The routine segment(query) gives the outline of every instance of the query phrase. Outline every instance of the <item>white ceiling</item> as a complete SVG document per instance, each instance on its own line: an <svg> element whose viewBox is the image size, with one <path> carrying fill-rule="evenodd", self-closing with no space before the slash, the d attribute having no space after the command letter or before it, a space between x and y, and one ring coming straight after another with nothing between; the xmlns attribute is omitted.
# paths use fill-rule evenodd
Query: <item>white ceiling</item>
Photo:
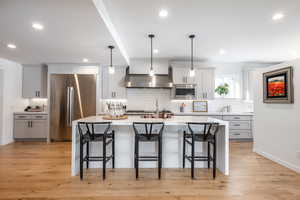
<svg viewBox="0 0 300 200"><path fill-rule="evenodd" d="M0 0L0 57L22 63L81 63L83 58L88 58L90 63L96 63L109 64L109 51L106 47L111 44L116 45L113 38L107 28L94 5L92 0L28 0L24 1L16 0ZM114 64L122 65L127 63L117 47L114 51ZM32 22L38 22L44 24L44 30L39 32L35 30L31 27ZM6 47L7 43L12 43L16 44L17 48L13 50Z"/></svg>
<svg viewBox="0 0 300 200"><path fill-rule="evenodd" d="M190 42L187 36L192 33L196 34L195 45L195 56L200 59L222 62L260 61L265 62L278 62L293 59L300 55L300 27L297 21L300 17L300 1L296 0L223 0L96 0L28 0L24 1L16 0L0 0L0 57L23 63L81 63L83 58L88 58L90 63L99 63L107 65L109 61L109 53L107 46L112 44L119 47L114 52L114 65L124 65L128 60L127 54L130 58L139 58L150 57L150 42L147 36L150 32L155 34L154 45L159 51L154 57L174 59L185 59L189 57L190 51ZM287 16L280 22L272 22L272 15L277 12L282 12ZM31 22L39 22L46 26L44 30L39 32L32 29ZM163 7L169 11L169 16L165 19L159 18L158 13ZM15 43L18 47L13 50L6 47L8 43ZM220 48L226 50L227 54L219 55Z"/></svg>
<svg viewBox="0 0 300 200"><path fill-rule="evenodd" d="M137 57L148 57L150 54L150 42L146 34L151 33L157 34L154 42L154 48L160 49L156 57L179 58L185 58L189 56L190 49L188 37L189 33L194 33L198 36L195 41L195 50L196 58L230 62L243 61L255 61L274 62L292 59L300 55L300 28L299 24L300 14L300 1L296 0L204 0L104 0L107 9L110 17L125 47L130 58ZM272 15L277 12L282 12L287 16L280 22L276 22L272 21ZM169 17L165 19L160 19L157 14L162 7L169 11ZM223 56L219 55L220 48L227 50L227 54Z"/></svg>

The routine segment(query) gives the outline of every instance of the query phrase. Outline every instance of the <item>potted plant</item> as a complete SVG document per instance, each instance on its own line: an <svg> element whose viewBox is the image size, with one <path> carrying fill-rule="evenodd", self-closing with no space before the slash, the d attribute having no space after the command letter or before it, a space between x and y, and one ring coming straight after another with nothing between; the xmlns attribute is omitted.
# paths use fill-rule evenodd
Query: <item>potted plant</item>
<svg viewBox="0 0 300 200"><path fill-rule="evenodd" d="M215 92L219 95L223 97L227 95L229 92L229 85L226 83L219 85L215 90Z"/></svg>

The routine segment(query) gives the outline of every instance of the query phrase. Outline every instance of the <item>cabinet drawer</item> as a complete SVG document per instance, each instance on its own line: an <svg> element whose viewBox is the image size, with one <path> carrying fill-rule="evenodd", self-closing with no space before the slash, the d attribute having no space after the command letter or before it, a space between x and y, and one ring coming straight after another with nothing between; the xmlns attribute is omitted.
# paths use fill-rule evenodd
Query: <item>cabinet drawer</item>
<svg viewBox="0 0 300 200"><path fill-rule="evenodd" d="M37 120L46 120L47 119L47 115L32 115L32 119Z"/></svg>
<svg viewBox="0 0 300 200"><path fill-rule="evenodd" d="M17 120L45 120L47 119L47 115L42 115L36 114L32 115L34 114L26 115L18 115L20 114L16 115L13 117Z"/></svg>
<svg viewBox="0 0 300 200"><path fill-rule="evenodd" d="M229 136L230 134L230 139L250 139L252 138L252 134L251 131L235 131L231 130Z"/></svg>
<svg viewBox="0 0 300 200"><path fill-rule="evenodd" d="M245 129L251 129L251 121L230 121L229 124L229 128L232 129L238 129L236 130Z"/></svg>
<svg viewBox="0 0 300 200"><path fill-rule="evenodd" d="M14 118L18 120L24 120L31 119L31 116L29 115L15 115Z"/></svg>
<svg viewBox="0 0 300 200"><path fill-rule="evenodd" d="M218 115L213 115L215 116L209 116L209 117L217 119L222 120L222 116Z"/></svg>
<svg viewBox="0 0 300 200"><path fill-rule="evenodd" d="M231 116L227 115L229 116L223 116L223 120L228 121L243 121L252 120L252 116L240 116L242 115L236 116Z"/></svg>

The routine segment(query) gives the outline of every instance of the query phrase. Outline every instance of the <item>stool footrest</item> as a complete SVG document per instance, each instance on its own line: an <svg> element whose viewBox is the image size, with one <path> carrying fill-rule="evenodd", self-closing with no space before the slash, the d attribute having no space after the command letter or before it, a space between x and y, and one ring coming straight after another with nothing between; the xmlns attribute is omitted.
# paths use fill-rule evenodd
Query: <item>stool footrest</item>
<svg viewBox="0 0 300 200"><path fill-rule="evenodd" d="M157 156L140 156L136 158L138 161L159 161L159 157Z"/></svg>
<svg viewBox="0 0 300 200"><path fill-rule="evenodd" d="M99 161L104 161L104 158L100 156L95 156L91 157L90 155L90 157L86 157L82 160L85 161L91 162L89 161L93 162L94 160L94 162ZM109 155L111 156L107 156L105 160L105 162L107 162L113 158L113 155Z"/></svg>
<svg viewBox="0 0 300 200"><path fill-rule="evenodd" d="M202 156L194 156L194 161L213 161L213 158L212 157ZM189 160L191 163L192 159L192 156L185 156L185 158Z"/></svg>

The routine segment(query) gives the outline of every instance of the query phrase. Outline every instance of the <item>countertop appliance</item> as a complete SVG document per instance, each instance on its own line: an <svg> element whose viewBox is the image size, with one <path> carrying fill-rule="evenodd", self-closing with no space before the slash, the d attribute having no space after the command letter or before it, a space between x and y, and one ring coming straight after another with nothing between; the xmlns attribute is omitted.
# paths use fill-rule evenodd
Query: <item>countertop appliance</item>
<svg viewBox="0 0 300 200"><path fill-rule="evenodd" d="M70 141L72 134L71 125L72 127L72 121L78 119L90 116L96 115L96 74L51 74L50 79L50 139L54 141Z"/></svg>
<svg viewBox="0 0 300 200"><path fill-rule="evenodd" d="M194 84L178 84L174 85L174 98L177 99L184 99L182 100L186 99L188 100L189 99L196 99L196 85Z"/></svg>

